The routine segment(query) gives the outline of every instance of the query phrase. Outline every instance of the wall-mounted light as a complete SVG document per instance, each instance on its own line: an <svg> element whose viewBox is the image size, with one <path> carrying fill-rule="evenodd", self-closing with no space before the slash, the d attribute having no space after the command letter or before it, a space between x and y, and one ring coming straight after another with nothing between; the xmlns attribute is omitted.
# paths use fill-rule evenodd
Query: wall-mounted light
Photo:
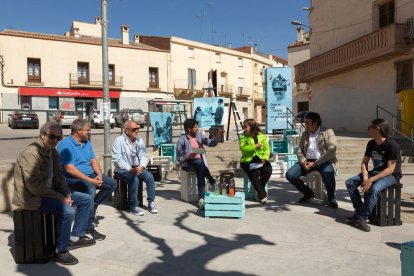
<svg viewBox="0 0 414 276"><path fill-rule="evenodd" d="M312 28L308 26L297 20L292 20L291 23L292 25L299 26L303 26L308 28L309 29L309 33L312 33Z"/></svg>

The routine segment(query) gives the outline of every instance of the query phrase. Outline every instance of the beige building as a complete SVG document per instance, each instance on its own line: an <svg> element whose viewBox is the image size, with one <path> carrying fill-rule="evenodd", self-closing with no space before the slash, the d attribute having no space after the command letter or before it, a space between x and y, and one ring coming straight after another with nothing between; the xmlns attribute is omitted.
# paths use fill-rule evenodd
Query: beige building
<svg viewBox="0 0 414 276"><path fill-rule="evenodd" d="M378 109L379 116L391 121L392 117L387 112L399 117L401 112L401 102L400 91L413 88L414 28L414 0L374 0L370 1L350 0L347 1L313 1L309 17L309 24L311 28L310 45L310 59L295 66L295 74L296 82L312 83L312 95L309 108L320 113L325 126L340 130L364 132L370 120L377 116L377 105L384 109Z"/></svg>
<svg viewBox="0 0 414 276"><path fill-rule="evenodd" d="M264 69L273 66L286 66L287 62L280 58L256 52L254 47L246 47L235 49L211 45L174 37L163 37L130 35L129 27L125 25L120 27L120 38L108 40L109 74L109 86L112 112L127 107L148 110L147 100L158 98L179 99L192 99L196 97L202 97L213 87L217 96L224 96L228 105L231 96L235 98L238 109L243 118L254 117L260 122L265 122ZM94 23L89 23L74 21L69 31L62 35L52 35L10 30L0 31L0 53L2 84L0 88L0 109L16 109L27 108L38 110L41 123L46 120L46 113L39 110L75 109L83 113L84 118L88 117L92 109L98 109L102 104L102 67L101 22L97 16ZM7 121L7 112L2 112L2 122Z"/></svg>

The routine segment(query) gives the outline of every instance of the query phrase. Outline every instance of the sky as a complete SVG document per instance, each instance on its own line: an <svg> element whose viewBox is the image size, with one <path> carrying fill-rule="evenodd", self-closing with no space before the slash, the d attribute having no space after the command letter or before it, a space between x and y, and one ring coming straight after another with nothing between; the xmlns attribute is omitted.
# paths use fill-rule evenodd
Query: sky
<svg viewBox="0 0 414 276"><path fill-rule="evenodd" d="M245 45L257 45L258 51L279 56L287 60L287 46L296 40L296 26L291 25L291 20L297 20L307 25L308 12L302 9L310 6L310 0L108 0L108 37L121 39L120 30L121 25L129 25L131 40L134 34L160 36L174 36L195 41L223 46L231 44L233 48ZM0 0L0 30L9 29L32 32L61 35L70 30L72 21L95 23L95 16L101 17L101 0Z"/></svg>

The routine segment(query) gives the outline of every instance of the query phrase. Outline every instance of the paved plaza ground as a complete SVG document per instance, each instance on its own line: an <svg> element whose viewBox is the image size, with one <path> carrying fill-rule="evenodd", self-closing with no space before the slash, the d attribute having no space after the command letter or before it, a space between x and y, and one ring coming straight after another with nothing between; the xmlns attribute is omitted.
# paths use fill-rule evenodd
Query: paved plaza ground
<svg viewBox="0 0 414 276"><path fill-rule="evenodd" d="M352 214L352 207L345 188L344 180L352 175L338 175L337 180L337 194L339 209L334 209L314 203L297 204L300 194L282 178L272 180L269 187L270 203L265 205L250 201L246 201L246 215L244 219L213 218L204 218L202 211L198 211L196 206L180 200L180 186L177 178L170 174L167 180L158 184L156 202L160 212L154 215L146 211L144 217L136 217L127 212L114 209L109 201L98 209L100 223L97 230L107 235L106 239L91 247L71 251L81 261L76 266L62 266L52 262L39 265L15 264L13 256L14 243L12 212L0 214L0 266L2 275L176 275L367 275L400 275L400 244L414 239L414 224L405 222L402 226L384 227L371 226L371 232L365 233L345 223L345 219ZM414 193L414 174L404 176L404 192ZM403 201L406 215L414 212L414 203L408 199ZM243 178L237 178L236 184L240 190L243 186Z"/></svg>

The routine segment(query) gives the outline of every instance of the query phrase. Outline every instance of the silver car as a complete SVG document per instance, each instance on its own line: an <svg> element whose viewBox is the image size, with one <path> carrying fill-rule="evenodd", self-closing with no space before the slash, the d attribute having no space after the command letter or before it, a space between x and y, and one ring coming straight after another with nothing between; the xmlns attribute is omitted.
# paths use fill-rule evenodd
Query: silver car
<svg viewBox="0 0 414 276"><path fill-rule="evenodd" d="M55 120L57 122L63 127L68 126L70 126L74 120L81 118L80 114L76 111L59 111Z"/></svg>

